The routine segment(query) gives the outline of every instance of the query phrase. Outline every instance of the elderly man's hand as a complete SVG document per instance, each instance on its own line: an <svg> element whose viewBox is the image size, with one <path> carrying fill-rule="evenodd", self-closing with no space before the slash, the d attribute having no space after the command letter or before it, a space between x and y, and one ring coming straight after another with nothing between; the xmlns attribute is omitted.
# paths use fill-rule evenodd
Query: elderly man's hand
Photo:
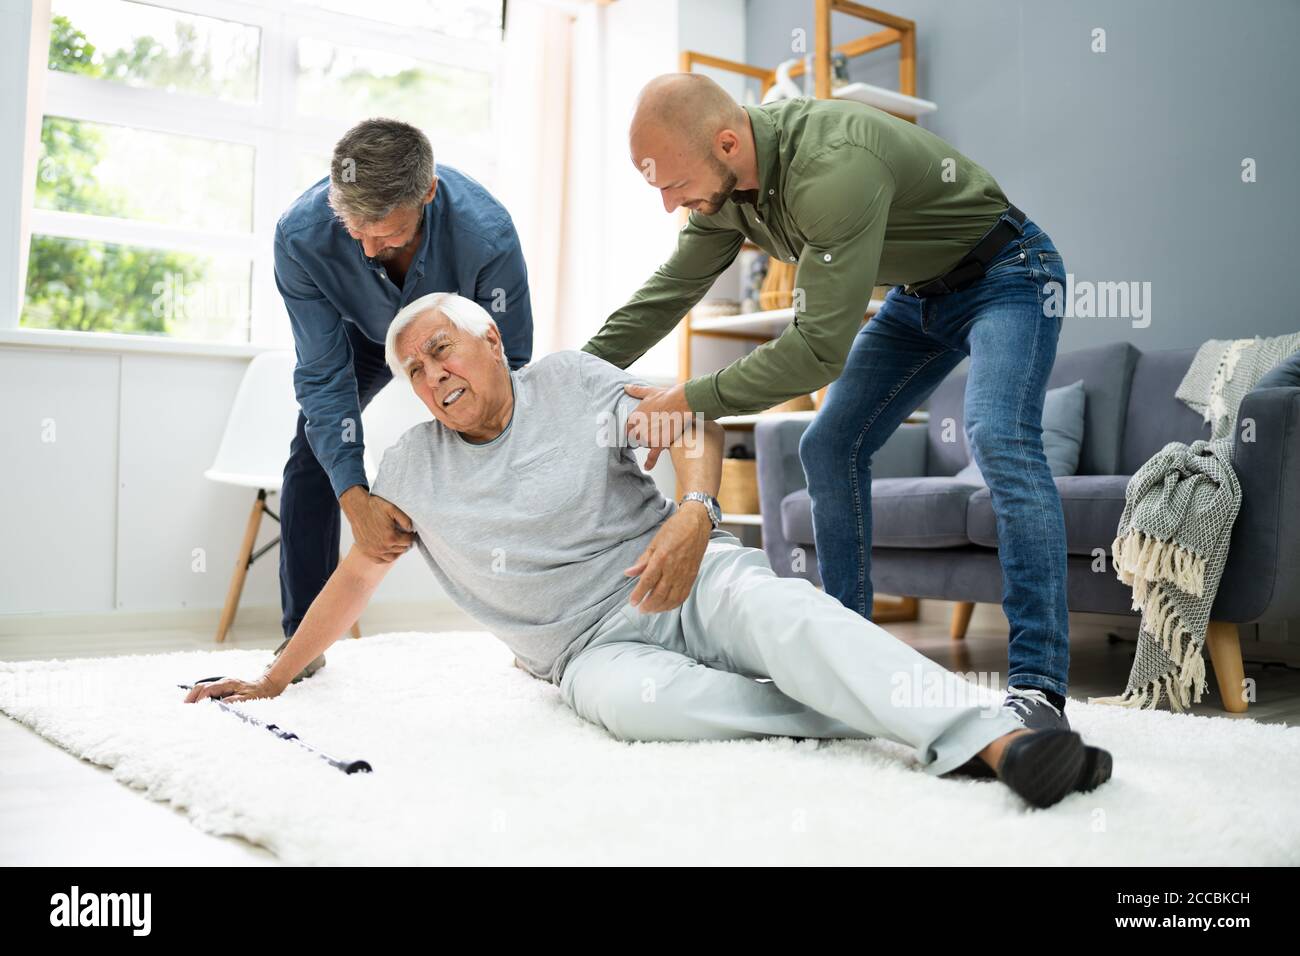
<svg viewBox="0 0 1300 956"><path fill-rule="evenodd" d="M692 411L685 398L685 388L683 384L662 388L630 384L623 387L629 396L642 400L629 416L627 427L628 438L641 445L651 449L645 464L645 471L653 469L662 451L675 442L691 419Z"/></svg>
<svg viewBox="0 0 1300 956"><path fill-rule="evenodd" d="M382 498L372 495L361 485L348 488L340 498L340 504L348 518L357 548L369 558L380 563L389 563L406 552L416 540L412 524L407 515L394 505Z"/></svg>
<svg viewBox="0 0 1300 956"><path fill-rule="evenodd" d="M624 571L627 576L641 576L629 599L629 603L644 613L653 613L672 609L682 604L689 595L694 584L702 558L707 547L712 527L707 511L701 503L692 501L681 506L675 514L666 521L633 566Z"/></svg>
<svg viewBox="0 0 1300 956"><path fill-rule="evenodd" d="M245 681L235 678L224 678L217 681L201 682L193 686L186 695L184 702L191 703L210 697L222 699L228 703L233 703L261 698L274 698L284 691L284 685L272 681L264 674L254 681Z"/></svg>

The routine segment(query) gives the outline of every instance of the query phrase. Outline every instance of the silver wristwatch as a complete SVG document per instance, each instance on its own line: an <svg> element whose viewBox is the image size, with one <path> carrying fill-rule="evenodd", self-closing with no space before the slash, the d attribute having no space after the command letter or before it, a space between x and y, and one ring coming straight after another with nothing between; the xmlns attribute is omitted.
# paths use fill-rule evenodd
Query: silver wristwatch
<svg viewBox="0 0 1300 956"><path fill-rule="evenodd" d="M705 493L696 491L684 494L679 504L683 504L688 501L697 501L704 504L713 528L716 530L722 522L722 512L716 499Z"/></svg>

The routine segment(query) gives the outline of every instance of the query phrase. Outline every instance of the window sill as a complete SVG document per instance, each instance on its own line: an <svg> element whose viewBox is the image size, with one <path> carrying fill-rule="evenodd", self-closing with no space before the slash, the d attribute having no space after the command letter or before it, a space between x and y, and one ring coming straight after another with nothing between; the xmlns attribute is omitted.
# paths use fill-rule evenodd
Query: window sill
<svg viewBox="0 0 1300 956"><path fill-rule="evenodd" d="M244 343L222 343L170 338L162 336L38 329L0 329L0 347L11 346L126 353L166 354L210 358L249 358L274 348Z"/></svg>

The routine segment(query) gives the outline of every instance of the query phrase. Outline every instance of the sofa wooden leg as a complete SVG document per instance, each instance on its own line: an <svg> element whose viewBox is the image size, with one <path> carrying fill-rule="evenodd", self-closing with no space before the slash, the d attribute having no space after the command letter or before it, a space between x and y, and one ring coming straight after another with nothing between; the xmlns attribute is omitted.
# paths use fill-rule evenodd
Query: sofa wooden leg
<svg viewBox="0 0 1300 956"><path fill-rule="evenodd" d="M1231 623L1211 621L1208 626L1206 640L1215 674L1217 685L1225 710L1232 713L1244 713L1249 705L1245 697L1244 668L1237 625Z"/></svg>
<svg viewBox="0 0 1300 956"><path fill-rule="evenodd" d="M965 638L975 605L975 602L956 602L952 612L951 627L951 636L953 640L961 640Z"/></svg>

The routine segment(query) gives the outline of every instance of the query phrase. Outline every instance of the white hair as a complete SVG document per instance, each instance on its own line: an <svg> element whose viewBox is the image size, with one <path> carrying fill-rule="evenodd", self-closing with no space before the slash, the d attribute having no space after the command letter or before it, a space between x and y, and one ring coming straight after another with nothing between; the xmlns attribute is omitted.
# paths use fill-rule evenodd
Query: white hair
<svg viewBox="0 0 1300 956"><path fill-rule="evenodd" d="M454 293L441 292L427 294L413 301L399 311L390 324L385 341L385 359L395 378L406 380L407 376L403 361L397 354L397 344L400 337L409 325L419 316L433 312L439 313L464 332L485 338L489 328L496 328L496 323L487 311L474 301Z"/></svg>

